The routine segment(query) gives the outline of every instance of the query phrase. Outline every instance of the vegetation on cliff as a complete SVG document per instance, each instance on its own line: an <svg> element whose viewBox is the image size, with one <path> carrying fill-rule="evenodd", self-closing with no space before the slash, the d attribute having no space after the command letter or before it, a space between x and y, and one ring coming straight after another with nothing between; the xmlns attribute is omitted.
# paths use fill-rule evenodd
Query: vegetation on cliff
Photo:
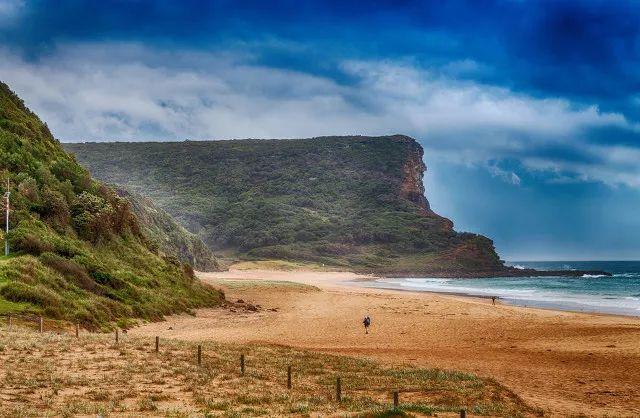
<svg viewBox="0 0 640 418"><path fill-rule="evenodd" d="M414 274L425 273L456 274L494 272L503 268L490 240L482 236L454 231L450 221L432 212L424 195L422 149L416 141L406 136L395 135L382 137L330 137L288 140L248 140L158 143L81 143L64 145L96 176L105 181L118 184L147 196L215 250L230 252L244 258L292 260L317 263L360 271Z"/></svg>
<svg viewBox="0 0 640 418"><path fill-rule="evenodd" d="M177 257L183 263L189 264L195 269L201 271L217 271L221 269L220 264L213 253L197 235L191 233L179 224L167 213L158 207L149 199L137 193L119 188L117 194L128 201L141 226L142 231L153 247L164 254Z"/></svg>
<svg viewBox="0 0 640 418"><path fill-rule="evenodd" d="M222 298L220 292L201 284L194 276L190 266L182 264L175 258L162 256L154 250L141 232L139 224L128 203L107 186L93 179L61 146L48 129L5 84L0 83L0 182L3 191L8 179L11 189L11 203L9 240L13 255L0 257L0 312L27 311L43 314L53 318L77 321L89 327L102 327L111 322L131 318L159 319L166 314L188 310L193 307L218 305Z"/></svg>

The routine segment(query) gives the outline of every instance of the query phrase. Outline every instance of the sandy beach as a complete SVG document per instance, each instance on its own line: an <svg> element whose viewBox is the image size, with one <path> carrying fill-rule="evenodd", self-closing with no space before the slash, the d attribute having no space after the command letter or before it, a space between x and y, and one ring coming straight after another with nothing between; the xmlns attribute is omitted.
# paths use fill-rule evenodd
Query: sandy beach
<svg viewBox="0 0 640 418"><path fill-rule="evenodd" d="M636 416L640 415L640 318L565 312L491 304L490 300L449 295L407 292L357 287L357 280L369 279L352 273L305 271L244 270L233 269L225 272L199 274L201 279L225 290L228 301L243 301L227 308L199 310L196 316L183 315L170 317L164 322L147 324L131 330L131 334L193 341L248 342L284 345L316 351L368 357L387 363L454 369L494 378L517 393L532 406L541 407L549 416ZM371 332L366 336L360 321L368 313L373 321Z"/></svg>

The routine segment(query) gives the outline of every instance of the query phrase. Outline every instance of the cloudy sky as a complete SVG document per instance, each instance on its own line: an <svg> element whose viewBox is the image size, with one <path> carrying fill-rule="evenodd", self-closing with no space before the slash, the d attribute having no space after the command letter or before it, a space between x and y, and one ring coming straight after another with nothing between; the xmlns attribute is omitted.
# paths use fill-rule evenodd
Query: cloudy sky
<svg viewBox="0 0 640 418"><path fill-rule="evenodd" d="M6 82L45 120L60 141L157 140L304 137L339 134L406 134L415 137L425 148L427 196L435 210L453 220L457 228L491 236L505 259L640 259L640 2L615 1L367 1L143 1L48 1L0 0L0 79Z"/></svg>

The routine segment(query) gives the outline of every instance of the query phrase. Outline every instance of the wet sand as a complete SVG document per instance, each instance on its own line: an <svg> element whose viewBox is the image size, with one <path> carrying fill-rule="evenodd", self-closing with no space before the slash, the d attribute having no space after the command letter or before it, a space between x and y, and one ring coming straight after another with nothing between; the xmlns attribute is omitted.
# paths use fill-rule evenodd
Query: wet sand
<svg viewBox="0 0 640 418"><path fill-rule="evenodd" d="M449 295L388 290L357 287L357 280L368 279L352 273L305 271L233 270L219 273L200 273L201 279L225 290L229 301L241 300L259 306L257 312L246 309L246 304L225 308L199 310L196 316L183 315L167 318L166 322L148 324L131 330L131 334L196 341L213 340L223 342L280 344L317 351L373 358L384 362L461 370L492 377L515 391L529 404L542 408L547 415L562 416L583 414L589 416L640 416L640 318L565 312L504 305L492 305L490 300ZM368 313L373 321L371 333L366 336L360 321ZM271 282L280 280L315 286L295 286Z"/></svg>

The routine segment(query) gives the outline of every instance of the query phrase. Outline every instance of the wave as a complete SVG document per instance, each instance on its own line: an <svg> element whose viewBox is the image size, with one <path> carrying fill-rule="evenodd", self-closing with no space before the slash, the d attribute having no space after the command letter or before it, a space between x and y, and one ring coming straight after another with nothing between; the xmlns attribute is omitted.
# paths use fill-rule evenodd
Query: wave
<svg viewBox="0 0 640 418"><path fill-rule="evenodd" d="M610 276L595 274L596 275L588 274L584 274L580 277L585 278L597 278L604 277L608 277Z"/></svg>
<svg viewBox="0 0 640 418"><path fill-rule="evenodd" d="M585 275L587 279L601 278L597 280L582 280L574 278L563 278L551 280L547 278L518 278L460 279L428 278L394 279L390 278L382 279L370 283L370 286L417 291L454 293L482 297L495 296L510 304L544 307L558 309L633 315L638 316L640 311L640 279L640 275L636 275L617 279L600 275Z"/></svg>
<svg viewBox="0 0 640 418"><path fill-rule="evenodd" d="M613 277L618 278L640 278L640 273L632 272L628 273L617 273L613 275Z"/></svg>

